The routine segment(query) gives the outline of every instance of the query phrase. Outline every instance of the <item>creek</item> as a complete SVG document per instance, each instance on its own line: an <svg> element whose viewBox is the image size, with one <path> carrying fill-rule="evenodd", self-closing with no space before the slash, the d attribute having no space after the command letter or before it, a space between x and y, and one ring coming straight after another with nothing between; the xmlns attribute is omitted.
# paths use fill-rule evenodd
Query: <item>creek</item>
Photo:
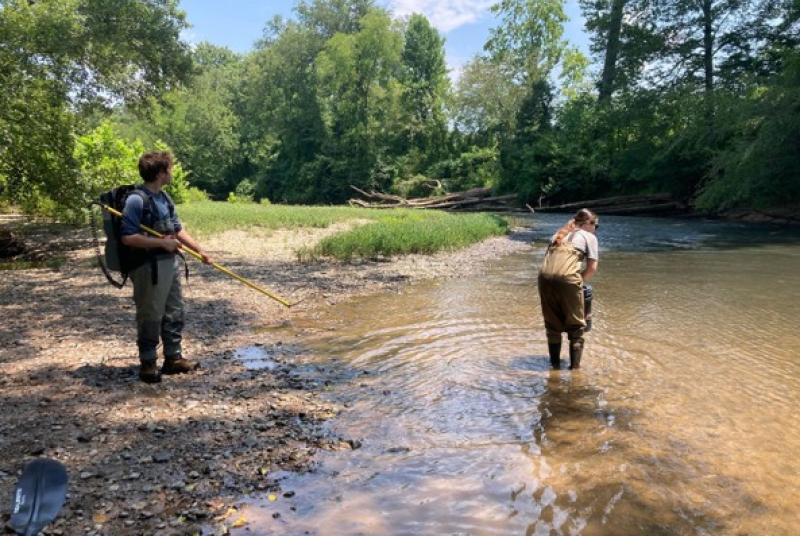
<svg viewBox="0 0 800 536"><path fill-rule="evenodd" d="M332 307L314 321L321 331L304 339L319 365L338 367L351 375L325 394L346 408L329 425L333 433L360 441L360 449L318 453L314 472L278 475L283 491L295 492L274 502L252 500L246 512L250 533L290 535L525 535L796 534L800 523L800 336L796 325L800 283L800 233L797 229L695 220L601 217L599 271L594 280L594 330L587 335L582 371L550 371L535 277L546 240L569 216L548 214L532 217L534 249L528 254L503 257L471 277L409 285L400 292L365 297Z"/></svg>

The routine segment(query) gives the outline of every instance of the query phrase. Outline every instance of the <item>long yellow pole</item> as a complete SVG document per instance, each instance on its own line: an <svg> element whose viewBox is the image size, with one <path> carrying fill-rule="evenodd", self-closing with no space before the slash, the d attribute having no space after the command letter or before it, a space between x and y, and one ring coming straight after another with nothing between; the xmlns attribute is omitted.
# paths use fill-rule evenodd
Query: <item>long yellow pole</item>
<svg viewBox="0 0 800 536"><path fill-rule="evenodd" d="M215 262L209 264L214 268L237 280L247 286L263 294L289 308L294 304L289 303L287 300L272 292L235 273L221 265ZM182 244L180 249L185 251L199 260L203 261L203 256L196 251ZM140 228L152 235L159 238L164 238L164 235L145 225L140 225ZM111 207L101 203L100 205L107 211L116 216L122 218L123 214Z"/></svg>

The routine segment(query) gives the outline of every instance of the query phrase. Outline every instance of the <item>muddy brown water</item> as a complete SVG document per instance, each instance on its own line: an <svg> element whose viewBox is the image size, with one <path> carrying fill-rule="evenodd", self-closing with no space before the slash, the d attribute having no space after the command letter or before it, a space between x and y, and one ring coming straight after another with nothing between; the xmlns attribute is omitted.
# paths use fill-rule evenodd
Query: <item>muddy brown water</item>
<svg viewBox="0 0 800 536"><path fill-rule="evenodd" d="M341 369L348 379L334 384L326 395L347 408L329 424L332 432L361 441L360 449L318 453L316 470L306 474L277 474L284 493L275 502L252 497L246 510L249 533L271 535L651 535L670 534L791 535L800 533L800 341L797 310L800 294L800 232L783 228L712 222L602 217L600 270L595 279L595 330L587 336L583 371L549 371L535 276L543 250L499 259L485 272L473 277L408 286L401 293L372 296L335 306L313 323L322 330L305 341L318 363ZM539 246L565 218L560 214L535 217L532 237Z"/></svg>

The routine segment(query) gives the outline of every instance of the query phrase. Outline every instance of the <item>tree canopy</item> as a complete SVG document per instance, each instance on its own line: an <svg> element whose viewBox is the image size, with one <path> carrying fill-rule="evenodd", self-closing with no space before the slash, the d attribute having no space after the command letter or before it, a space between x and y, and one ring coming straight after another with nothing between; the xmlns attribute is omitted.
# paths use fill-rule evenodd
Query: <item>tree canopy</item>
<svg viewBox="0 0 800 536"><path fill-rule="evenodd" d="M497 19L482 52L468 62L457 77L448 72L444 50L445 39L421 13L398 20L372 0L300 0L292 18L265 21L263 40L243 55L207 42L189 46L180 36L187 23L177 1L121 0L12 0L0 2L0 104L0 197L31 210L78 218L84 202L100 186L132 177L108 163L131 160L123 148L169 147L181 162L188 182L220 200L236 195L290 203L340 203L350 196L350 185L411 195L481 186L517 194L522 202L574 201L583 197L668 191L706 211L800 205L800 162L798 158L800 115L800 7L791 0L580 0L591 40L591 57L584 56L564 39L564 0L498 0L492 9Z"/></svg>

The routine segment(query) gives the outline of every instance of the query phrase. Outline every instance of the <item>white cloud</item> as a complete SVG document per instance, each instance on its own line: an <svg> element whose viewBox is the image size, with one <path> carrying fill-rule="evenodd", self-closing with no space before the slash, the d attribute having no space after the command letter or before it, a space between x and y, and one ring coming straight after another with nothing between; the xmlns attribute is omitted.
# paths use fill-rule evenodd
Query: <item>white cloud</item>
<svg viewBox="0 0 800 536"><path fill-rule="evenodd" d="M198 36L194 30L190 28L185 28L181 30L180 35L181 40L186 42L193 46L197 44L200 40Z"/></svg>
<svg viewBox="0 0 800 536"><path fill-rule="evenodd" d="M449 53L446 54L446 61L448 68L448 74L452 84L457 84L463 72L464 66L468 60L462 56Z"/></svg>
<svg viewBox="0 0 800 536"><path fill-rule="evenodd" d="M472 23L479 19L496 0L389 0L390 7L395 15L401 17L407 16L413 13L423 13L439 31L446 33L461 26Z"/></svg>

